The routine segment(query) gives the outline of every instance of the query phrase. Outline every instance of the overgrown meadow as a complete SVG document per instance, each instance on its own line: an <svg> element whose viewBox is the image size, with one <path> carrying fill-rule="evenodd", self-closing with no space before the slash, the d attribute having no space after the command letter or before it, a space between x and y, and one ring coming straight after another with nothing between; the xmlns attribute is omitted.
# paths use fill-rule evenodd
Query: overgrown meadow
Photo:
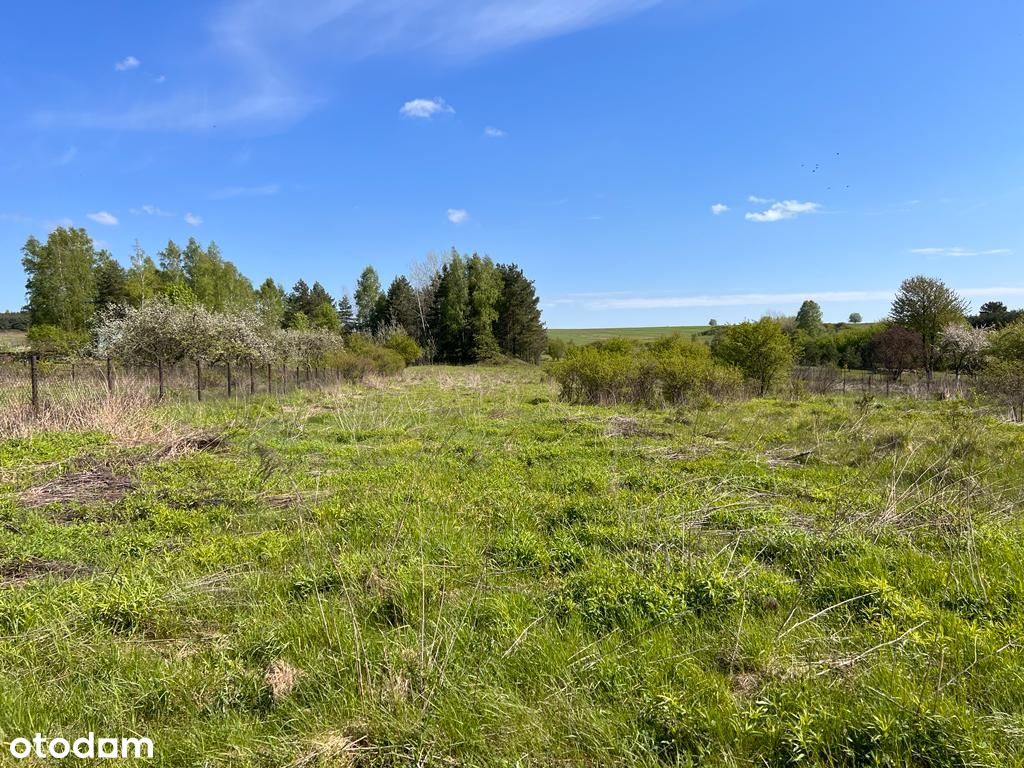
<svg viewBox="0 0 1024 768"><path fill-rule="evenodd" d="M1024 753L1024 542L1020 510L1024 472L1024 431L977 403L834 396L756 400L656 411L559 403L556 386L535 366L413 368L397 379L263 398L165 404L151 410L152 436L127 441L104 432L47 433L0 442L0 736L150 736L159 766L620 765L782 766L1004 766L1021 764Z"/></svg>

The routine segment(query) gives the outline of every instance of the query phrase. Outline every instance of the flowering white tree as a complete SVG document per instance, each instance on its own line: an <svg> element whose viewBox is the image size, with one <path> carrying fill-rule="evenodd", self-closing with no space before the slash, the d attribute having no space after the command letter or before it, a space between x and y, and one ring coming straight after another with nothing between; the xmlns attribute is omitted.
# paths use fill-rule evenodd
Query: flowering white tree
<svg viewBox="0 0 1024 768"><path fill-rule="evenodd" d="M970 372L981 367L990 344L988 332L984 329L978 329L965 325L954 323L946 326L942 329L939 339L939 347L943 358L947 364L955 373L958 387L962 372Z"/></svg>
<svg viewBox="0 0 1024 768"><path fill-rule="evenodd" d="M158 372L159 396L164 397L164 367L178 362L188 354L187 333L184 314L180 308L163 299L145 301L140 307L125 307L121 316L108 316L97 326L97 350L101 355L112 357L130 364L156 367Z"/></svg>

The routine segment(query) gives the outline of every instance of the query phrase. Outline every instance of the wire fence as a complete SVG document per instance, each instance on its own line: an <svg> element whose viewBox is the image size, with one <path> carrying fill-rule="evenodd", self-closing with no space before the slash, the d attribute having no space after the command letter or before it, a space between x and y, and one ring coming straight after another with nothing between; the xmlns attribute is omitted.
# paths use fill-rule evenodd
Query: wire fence
<svg viewBox="0 0 1024 768"><path fill-rule="evenodd" d="M38 413L50 400L65 400L72 390L78 397L104 397L126 389L153 400L171 399L180 400L189 399L201 401L211 398L262 395L282 395L300 388L311 388L339 383L345 380L346 373L337 368L276 366L269 364L243 363L226 363L215 365L198 361L151 367L123 365L112 359L44 357L36 354L0 353L0 405L29 405Z"/></svg>
<svg viewBox="0 0 1024 768"><path fill-rule="evenodd" d="M282 395L300 388L312 388L339 383L347 379L348 373L342 369L246 363L222 363L217 365L196 361L153 367L127 366L110 359L55 357L29 353L0 353L0 406L29 406L38 413L49 400L66 400L71 391L78 397L102 397L124 390L148 399L202 400L221 397L244 397L258 395ZM933 399L966 395L977 391L977 381L974 375L935 372L930 377L919 371L907 371L895 376L887 372L801 366L792 370L781 393L791 396L818 394L853 393L879 397L892 396Z"/></svg>

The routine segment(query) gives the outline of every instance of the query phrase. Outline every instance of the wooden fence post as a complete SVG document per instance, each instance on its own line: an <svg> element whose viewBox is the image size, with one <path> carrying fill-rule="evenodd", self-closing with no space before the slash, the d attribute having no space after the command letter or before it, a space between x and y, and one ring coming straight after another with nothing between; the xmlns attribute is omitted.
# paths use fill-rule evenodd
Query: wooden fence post
<svg viewBox="0 0 1024 768"><path fill-rule="evenodd" d="M164 398L165 390L163 366L162 360L158 360L157 366L158 372L158 399L161 400Z"/></svg>
<svg viewBox="0 0 1024 768"><path fill-rule="evenodd" d="M112 394L113 388L113 376L112 359L108 356L106 359L106 381L108 394Z"/></svg>
<svg viewBox="0 0 1024 768"><path fill-rule="evenodd" d="M227 392L229 398L232 394L232 372L230 360L226 362L227 386Z"/></svg>
<svg viewBox="0 0 1024 768"><path fill-rule="evenodd" d="M200 401L202 400L202 390L201 367L201 362L198 358L196 361L196 384L197 400Z"/></svg>
<svg viewBox="0 0 1024 768"><path fill-rule="evenodd" d="M270 363L267 363L267 391L268 395L272 393L272 367Z"/></svg>
<svg viewBox="0 0 1024 768"><path fill-rule="evenodd" d="M255 393L254 364L251 360L249 363L249 391L250 395L256 394Z"/></svg>
<svg viewBox="0 0 1024 768"><path fill-rule="evenodd" d="M39 408L38 383L38 365L37 356L34 352L30 357L31 394L33 410L38 414Z"/></svg>

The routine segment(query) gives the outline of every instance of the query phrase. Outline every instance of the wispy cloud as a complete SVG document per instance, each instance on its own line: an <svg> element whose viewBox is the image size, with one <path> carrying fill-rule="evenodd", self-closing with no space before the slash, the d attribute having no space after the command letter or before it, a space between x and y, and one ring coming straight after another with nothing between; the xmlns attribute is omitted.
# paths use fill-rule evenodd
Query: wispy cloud
<svg viewBox="0 0 1024 768"><path fill-rule="evenodd" d="M895 288L886 290L820 291L766 293L749 293L675 296L671 295L659 296L625 295L621 293L595 294L574 294L553 299L551 305L577 305L589 310L649 310L712 307L753 306L762 308L784 305L797 305L808 298L823 303L838 303L864 301L890 301L896 293ZM1008 296L1024 296L1024 286L960 287L957 292L966 298Z"/></svg>
<svg viewBox="0 0 1024 768"><path fill-rule="evenodd" d="M452 113L456 111L441 98L437 98L427 99L419 98L405 102L399 110L401 115L408 118L429 119L439 114Z"/></svg>
<svg viewBox="0 0 1024 768"><path fill-rule="evenodd" d="M114 69L117 71L127 71L137 69L141 63L135 56L130 55L114 64Z"/></svg>
<svg viewBox="0 0 1024 768"><path fill-rule="evenodd" d="M469 219L469 213L464 209L449 208L447 211L447 217L450 222L454 224L461 224Z"/></svg>
<svg viewBox="0 0 1024 768"><path fill-rule="evenodd" d="M214 192L211 197L215 199L227 199L243 197L252 197L269 196L277 194L280 189L279 185L275 183L252 186L235 186L223 188Z"/></svg>
<svg viewBox="0 0 1024 768"><path fill-rule="evenodd" d="M99 212L88 213L86 217L95 222L100 224L113 226L118 224L118 220L116 216L106 211L97 211Z"/></svg>
<svg viewBox="0 0 1024 768"><path fill-rule="evenodd" d="M505 131L501 129L491 126L486 126L483 131L484 135L490 138L503 138L507 135Z"/></svg>
<svg viewBox="0 0 1024 768"><path fill-rule="evenodd" d="M150 131L202 131L234 124L284 124L300 119L331 98L334 91L333 66L369 57L418 55L433 60L463 61L516 46L609 23L656 5L661 0L526 0L514 3L501 0L355 0L228 0L219 12L211 13L206 45L196 44L196 55L184 64L195 72L178 72L157 97L138 100L136 95L113 95L85 110L50 107L34 115L37 126ZM139 67L140 60L131 55L116 64L120 72Z"/></svg>
<svg viewBox="0 0 1024 768"><path fill-rule="evenodd" d="M69 146L66 150L55 157L51 163L54 166L66 166L73 162L78 152L77 147L73 146Z"/></svg>
<svg viewBox="0 0 1024 768"><path fill-rule="evenodd" d="M773 199L765 198L754 195L748 196L748 201L753 204L761 205L770 203L775 202Z"/></svg>
<svg viewBox="0 0 1024 768"><path fill-rule="evenodd" d="M920 248L910 249L910 253L917 255L926 255L960 257L985 256L991 256L1006 255L1012 253L1011 249L1001 248L981 250L959 247L940 248L938 247Z"/></svg>
<svg viewBox="0 0 1024 768"><path fill-rule="evenodd" d="M138 208L129 209L129 212L134 215L149 215L163 217L173 217L177 214L173 212L165 210L157 206L151 205L143 205Z"/></svg>
<svg viewBox="0 0 1024 768"><path fill-rule="evenodd" d="M725 204L721 203L716 203L710 206L711 213L717 216L723 214L729 210L729 206Z"/></svg>
<svg viewBox="0 0 1024 768"><path fill-rule="evenodd" d="M193 226L197 226L202 225L203 221L202 217L191 212L186 212L183 218L186 223Z"/></svg>
<svg viewBox="0 0 1024 768"><path fill-rule="evenodd" d="M814 212L820 209L820 204L815 202L802 202L794 200L774 201L767 209L757 212L749 212L744 215L747 220L757 222L775 222L794 218L800 215ZM751 197L751 202L763 204L769 201L760 198Z"/></svg>

